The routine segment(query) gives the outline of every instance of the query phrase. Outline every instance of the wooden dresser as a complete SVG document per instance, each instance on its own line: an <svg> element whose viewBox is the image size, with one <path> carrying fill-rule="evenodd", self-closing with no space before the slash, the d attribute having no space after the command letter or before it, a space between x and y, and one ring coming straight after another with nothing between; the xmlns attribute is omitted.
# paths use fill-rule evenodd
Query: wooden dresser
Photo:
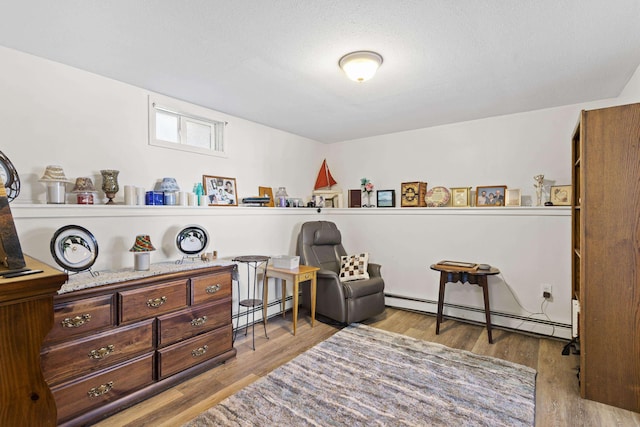
<svg viewBox="0 0 640 427"><path fill-rule="evenodd" d="M172 386L235 356L232 340L231 302L233 266L210 266L201 268L169 272L119 281L59 294L54 299L54 327L46 338L41 352L42 370L54 396L60 425L80 425L100 419Z"/></svg>
<svg viewBox="0 0 640 427"><path fill-rule="evenodd" d="M580 303L578 338L580 353L580 389L582 397L640 413L640 144L640 104L631 104L582 112L572 142L573 193L572 208L572 297Z"/></svg>

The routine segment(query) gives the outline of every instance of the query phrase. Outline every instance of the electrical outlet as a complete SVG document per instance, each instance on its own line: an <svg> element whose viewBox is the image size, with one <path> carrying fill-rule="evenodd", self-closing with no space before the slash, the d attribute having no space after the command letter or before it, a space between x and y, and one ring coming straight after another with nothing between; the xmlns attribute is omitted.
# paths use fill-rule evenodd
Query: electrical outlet
<svg viewBox="0 0 640 427"><path fill-rule="evenodd" d="M552 285L548 284L542 284L541 287L541 293L543 298L547 299L551 299L553 294L552 293Z"/></svg>

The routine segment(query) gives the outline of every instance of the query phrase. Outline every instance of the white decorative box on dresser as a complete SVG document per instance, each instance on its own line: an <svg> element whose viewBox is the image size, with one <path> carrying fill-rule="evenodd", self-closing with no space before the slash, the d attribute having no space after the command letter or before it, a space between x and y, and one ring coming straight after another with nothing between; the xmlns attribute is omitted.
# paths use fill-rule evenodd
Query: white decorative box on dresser
<svg viewBox="0 0 640 427"><path fill-rule="evenodd" d="M233 264L215 264L198 262L185 264L165 263L152 265L150 271L125 270L92 277L88 272L73 276L54 298L54 327L45 340L41 354L43 373L53 393L57 408L59 425L79 425L98 420L196 375L235 356L232 339L231 305Z"/></svg>

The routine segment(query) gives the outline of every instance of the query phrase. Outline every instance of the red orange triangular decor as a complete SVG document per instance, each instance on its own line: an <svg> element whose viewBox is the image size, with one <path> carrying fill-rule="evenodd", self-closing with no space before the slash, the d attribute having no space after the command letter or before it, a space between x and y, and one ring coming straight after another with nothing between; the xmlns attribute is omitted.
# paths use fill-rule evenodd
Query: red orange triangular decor
<svg viewBox="0 0 640 427"><path fill-rule="evenodd" d="M319 172L314 186L314 190L324 189L329 188L333 185L338 184L332 176L327 165L326 158L323 162Z"/></svg>

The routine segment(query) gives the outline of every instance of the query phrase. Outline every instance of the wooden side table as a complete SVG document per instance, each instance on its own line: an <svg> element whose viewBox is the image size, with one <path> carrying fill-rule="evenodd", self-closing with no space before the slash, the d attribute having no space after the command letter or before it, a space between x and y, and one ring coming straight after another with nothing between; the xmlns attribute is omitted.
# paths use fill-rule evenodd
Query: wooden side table
<svg viewBox="0 0 640 427"><path fill-rule="evenodd" d="M9 426L25 425L36 426L56 426L57 410L53 395L44 379L41 368L40 353L43 341L53 324L53 298L57 291L67 279L67 275L39 261L25 256L26 266L32 270L43 270L39 273L13 278L0 278L0 425Z"/></svg>
<svg viewBox="0 0 640 427"><path fill-rule="evenodd" d="M284 297L286 289L286 281L293 281L293 334L296 335L298 308L298 304L299 282L311 281L311 326L314 326L316 302L316 294L317 284L316 273L320 268L312 266L301 265L295 269L286 269L276 268L269 264L266 274L269 277L278 278L282 280L282 310L284 315L285 298Z"/></svg>
<svg viewBox="0 0 640 427"><path fill-rule="evenodd" d="M450 282L454 283L457 282L473 284L480 286L483 291L483 295L485 311L486 324L489 343L493 344L490 314L489 295L487 281L487 276L500 274L499 269L492 267L488 270L482 270L478 269L473 271L464 271L458 270L454 267L440 267L442 266L430 265L431 270L440 271L440 279L436 327L436 336L439 332L440 324L443 319L443 309L445 293L445 285Z"/></svg>

